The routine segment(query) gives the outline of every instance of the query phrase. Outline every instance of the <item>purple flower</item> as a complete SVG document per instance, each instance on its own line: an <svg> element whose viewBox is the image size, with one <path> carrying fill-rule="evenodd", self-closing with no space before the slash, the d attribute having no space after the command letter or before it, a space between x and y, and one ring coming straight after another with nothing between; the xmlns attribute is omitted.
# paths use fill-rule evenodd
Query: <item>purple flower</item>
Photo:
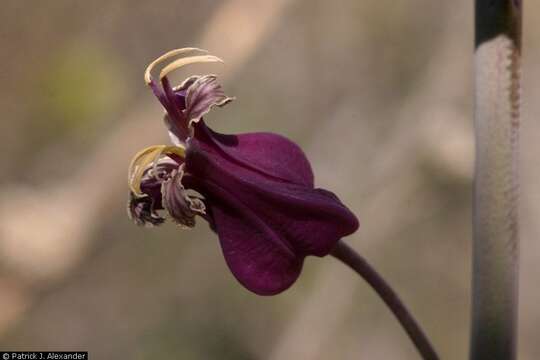
<svg viewBox="0 0 540 360"><path fill-rule="evenodd" d="M265 132L228 135L216 133L205 124L202 117L216 106L222 106L233 100L225 95L215 75L191 76L179 86L172 88L167 77L168 73L182 66L193 63L222 61L216 57L205 54L179 58L161 69L159 84L150 75L156 65L172 57L199 50L189 48L171 51L154 61L146 70L145 79L165 109L165 119L173 145L152 146L141 151L134 157L129 170L130 199L128 208L131 217L138 225L158 225L164 222L162 210L175 222L183 227L194 227L196 215L206 220L218 235L226 262L234 275L247 289L262 295L278 294L288 288L300 274L304 258L309 255L322 256L329 254L339 239L356 231L359 224L354 214L331 192L315 188L312 170L307 158L298 146L283 136Z"/></svg>

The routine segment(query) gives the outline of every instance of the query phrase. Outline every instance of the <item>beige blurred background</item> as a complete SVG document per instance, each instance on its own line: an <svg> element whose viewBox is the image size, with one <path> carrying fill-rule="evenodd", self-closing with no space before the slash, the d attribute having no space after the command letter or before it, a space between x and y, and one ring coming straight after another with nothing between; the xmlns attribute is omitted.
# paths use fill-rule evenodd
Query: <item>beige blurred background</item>
<svg viewBox="0 0 540 360"><path fill-rule="evenodd" d="M240 286L227 269L216 238L202 220L193 231L181 231L171 224L155 229L136 228L126 217L126 171L131 155L144 146L166 141L160 106L143 83L143 69L153 59L170 48L200 46L225 59L225 67L193 67L174 78L179 81L190 73L216 72L222 77L227 94L236 96L238 101L206 118L213 128L223 132L278 131L302 145L313 164L317 185L335 191L359 216L362 229L348 239L389 280L432 338L443 359L466 359L469 332L470 220L472 153L472 1L392 0L297 0L81 1L65 0L35 1L3 0L0 15L1 60L0 185L0 350L88 350L92 359L307 359L418 359L417 353L394 318L366 284L332 258L309 258L299 282L278 297L257 297ZM538 283L540 272L540 208L539 123L535 114L540 114L540 4L527 0L525 7L522 174L522 248L519 359L540 359L540 291Z"/></svg>

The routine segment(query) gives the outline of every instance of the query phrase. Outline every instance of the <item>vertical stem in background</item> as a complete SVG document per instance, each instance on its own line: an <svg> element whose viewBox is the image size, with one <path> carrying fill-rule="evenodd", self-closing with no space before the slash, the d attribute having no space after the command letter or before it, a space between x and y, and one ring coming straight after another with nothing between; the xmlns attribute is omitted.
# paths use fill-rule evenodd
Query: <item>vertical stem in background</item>
<svg viewBox="0 0 540 360"><path fill-rule="evenodd" d="M478 360L516 359L516 349L518 274L518 179L519 81L521 46L521 0L476 0L475 81L475 105L476 161L474 190L473 223L474 230L472 310L471 359Z"/></svg>

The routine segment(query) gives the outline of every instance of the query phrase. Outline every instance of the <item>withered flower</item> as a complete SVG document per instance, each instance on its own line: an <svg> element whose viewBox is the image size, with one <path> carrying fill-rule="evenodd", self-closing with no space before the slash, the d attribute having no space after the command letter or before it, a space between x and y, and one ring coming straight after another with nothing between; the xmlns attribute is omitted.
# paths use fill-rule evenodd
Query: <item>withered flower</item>
<svg viewBox="0 0 540 360"><path fill-rule="evenodd" d="M283 136L266 132L226 135L215 132L206 125L202 118L214 107L223 106L234 99L225 95L215 75L192 76L176 87L171 87L167 75L172 71L188 64L222 61L218 58L196 48L185 48L168 52L150 64L145 73L145 80L165 109L164 119L173 145L158 145L149 147L136 154L129 168L130 198L128 208L130 216L138 225L158 225L164 222L163 212L167 213L172 220L183 227L194 227L196 215L206 220L218 235L226 262L234 275L247 289L262 295L276 294L288 288L300 274L304 258L309 255L322 256L329 254L339 239L356 231L359 224L354 214L332 193L323 189L314 188L314 179L310 164L301 149ZM156 83L151 74L156 65L172 58L177 58L163 67ZM186 57L181 57L194 51L198 54Z"/></svg>

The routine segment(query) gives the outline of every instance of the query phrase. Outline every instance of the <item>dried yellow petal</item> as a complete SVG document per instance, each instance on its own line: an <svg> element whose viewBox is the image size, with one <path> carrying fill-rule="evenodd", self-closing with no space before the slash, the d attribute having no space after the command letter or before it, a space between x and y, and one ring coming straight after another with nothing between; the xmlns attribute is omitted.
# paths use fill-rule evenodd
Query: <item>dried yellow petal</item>
<svg viewBox="0 0 540 360"><path fill-rule="evenodd" d="M155 167L162 154L175 154L182 157L186 156L184 147L161 145L153 145L142 150L135 155L130 164L128 172L128 184L132 192L137 196L142 195L141 186L141 182L145 171L151 164Z"/></svg>
<svg viewBox="0 0 540 360"><path fill-rule="evenodd" d="M155 66L168 59L172 57L184 54L189 52L196 51L207 53L207 51L199 48L187 47L189 48L185 48L175 49L170 51L159 57L148 65L145 71L144 76L145 82L150 85L151 79L151 72Z"/></svg>
<svg viewBox="0 0 540 360"><path fill-rule="evenodd" d="M199 56L194 56L182 58L176 60L172 62L163 68L160 73L160 80L166 76L171 72L186 65L191 64L200 63L219 62L223 63L224 61L216 56L210 55L197 55Z"/></svg>

